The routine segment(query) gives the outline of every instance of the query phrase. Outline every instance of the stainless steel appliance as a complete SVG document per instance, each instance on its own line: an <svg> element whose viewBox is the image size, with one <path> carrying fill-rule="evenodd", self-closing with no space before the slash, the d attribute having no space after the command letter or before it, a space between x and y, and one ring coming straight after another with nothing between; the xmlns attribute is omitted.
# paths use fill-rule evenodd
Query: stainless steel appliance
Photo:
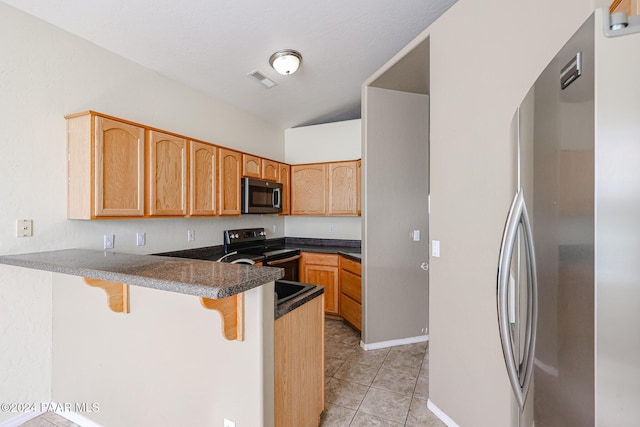
<svg viewBox="0 0 640 427"><path fill-rule="evenodd" d="M287 249L284 244L284 239L267 240L264 228L252 228L244 229L228 230L224 231L224 249L225 253L224 260L231 262L238 259L248 259L258 262L262 262L264 266L270 266L282 268L286 271L282 280L294 281L298 281L298 276L300 253L300 249Z"/></svg>
<svg viewBox="0 0 640 427"><path fill-rule="evenodd" d="M242 208L241 212L244 214L270 214L282 212L282 184L280 183L250 178L242 178L241 184L242 198Z"/></svg>
<svg viewBox="0 0 640 427"><path fill-rule="evenodd" d="M611 30L608 11L599 10L587 20L547 66L519 106L512 125L513 187L515 196L508 213L500 251L497 291L498 323L508 378L513 390L513 425L543 427L631 426L640 424L640 42L640 33L631 25L619 31Z"/></svg>

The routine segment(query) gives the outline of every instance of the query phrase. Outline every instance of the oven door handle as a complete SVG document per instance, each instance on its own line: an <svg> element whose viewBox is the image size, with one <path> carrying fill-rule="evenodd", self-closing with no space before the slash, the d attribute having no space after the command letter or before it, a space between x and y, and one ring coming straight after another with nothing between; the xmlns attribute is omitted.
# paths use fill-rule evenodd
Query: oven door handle
<svg viewBox="0 0 640 427"><path fill-rule="evenodd" d="M300 259L301 255L295 255L295 256L288 258L280 260L268 261L266 261L266 265L269 266L274 266L279 265Z"/></svg>

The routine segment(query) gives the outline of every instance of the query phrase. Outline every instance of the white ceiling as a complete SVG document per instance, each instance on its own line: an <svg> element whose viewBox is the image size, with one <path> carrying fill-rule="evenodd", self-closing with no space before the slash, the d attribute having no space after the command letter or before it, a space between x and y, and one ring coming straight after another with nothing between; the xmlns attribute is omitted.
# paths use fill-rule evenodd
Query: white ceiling
<svg viewBox="0 0 640 427"><path fill-rule="evenodd" d="M356 118L360 117L360 89L364 81L450 7L456 0L135 0L63 0L53 1L31 0L1 0L6 3L40 18L144 66L259 116L282 128ZM291 76L280 76L267 63L272 52L286 48L296 49L304 55L300 70ZM280 85L268 90L246 74L258 69Z"/></svg>

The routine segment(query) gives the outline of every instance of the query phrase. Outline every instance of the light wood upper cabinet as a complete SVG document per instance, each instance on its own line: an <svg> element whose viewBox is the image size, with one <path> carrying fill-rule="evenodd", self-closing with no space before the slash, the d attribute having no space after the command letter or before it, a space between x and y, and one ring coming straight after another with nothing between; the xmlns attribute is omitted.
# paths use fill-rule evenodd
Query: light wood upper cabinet
<svg viewBox="0 0 640 427"><path fill-rule="evenodd" d="M192 216L212 216L216 215L216 191L217 151L216 147L210 144L194 141L190 141L190 193L189 214Z"/></svg>
<svg viewBox="0 0 640 427"><path fill-rule="evenodd" d="M218 214L228 216L241 214L241 185L242 163L242 157L241 153L223 148L218 148Z"/></svg>
<svg viewBox="0 0 640 427"><path fill-rule="evenodd" d="M279 166L278 162L266 159L261 159L262 167L262 179L272 181L279 181Z"/></svg>
<svg viewBox="0 0 640 427"><path fill-rule="evenodd" d="M92 112L67 116L68 136L68 219L94 219L100 217L113 217L144 216L144 128L98 115Z"/></svg>
<svg viewBox="0 0 640 427"><path fill-rule="evenodd" d="M328 215L345 216L349 215L354 216L358 214L357 197L358 193L357 188L358 181L357 176L358 172L357 161L352 161L348 162L332 163L328 167L328 192L329 190L328 200L329 204L328 209Z"/></svg>
<svg viewBox="0 0 640 427"><path fill-rule="evenodd" d="M325 287L325 314L340 315L339 301L340 295L339 272L339 256L334 254L308 253L304 252L301 255L300 270L301 282L311 284L319 285Z"/></svg>
<svg viewBox="0 0 640 427"><path fill-rule="evenodd" d="M149 215L154 216L183 216L187 214L187 140L182 138L152 130L148 134L148 140L149 190Z"/></svg>
<svg viewBox="0 0 640 427"><path fill-rule="evenodd" d="M362 160L358 160L357 163L357 215L361 217L362 195Z"/></svg>
<svg viewBox="0 0 640 427"><path fill-rule="evenodd" d="M260 179L262 173L261 158L259 157L244 153L242 156L243 165L242 176Z"/></svg>
<svg viewBox="0 0 640 427"><path fill-rule="evenodd" d="M327 209L326 203L327 169L327 164L291 165L291 179L292 183L291 192L291 215L326 215Z"/></svg>
<svg viewBox="0 0 640 427"><path fill-rule="evenodd" d="M298 165L291 165L291 215L299 215L322 216L326 215L337 216L353 216L360 215L360 161L352 161Z"/></svg>
<svg viewBox="0 0 640 427"><path fill-rule="evenodd" d="M278 182L283 185L282 194L282 211L279 215L289 215L290 213L291 188L290 177L290 166L286 164L278 164Z"/></svg>

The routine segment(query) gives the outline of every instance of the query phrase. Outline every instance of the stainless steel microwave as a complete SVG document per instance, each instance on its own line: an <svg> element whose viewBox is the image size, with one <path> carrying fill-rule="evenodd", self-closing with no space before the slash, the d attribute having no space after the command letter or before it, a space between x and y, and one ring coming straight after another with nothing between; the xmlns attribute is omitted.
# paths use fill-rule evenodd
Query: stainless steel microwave
<svg viewBox="0 0 640 427"><path fill-rule="evenodd" d="M280 183L250 178L242 178L242 214L263 214L278 213L282 212L282 184Z"/></svg>

